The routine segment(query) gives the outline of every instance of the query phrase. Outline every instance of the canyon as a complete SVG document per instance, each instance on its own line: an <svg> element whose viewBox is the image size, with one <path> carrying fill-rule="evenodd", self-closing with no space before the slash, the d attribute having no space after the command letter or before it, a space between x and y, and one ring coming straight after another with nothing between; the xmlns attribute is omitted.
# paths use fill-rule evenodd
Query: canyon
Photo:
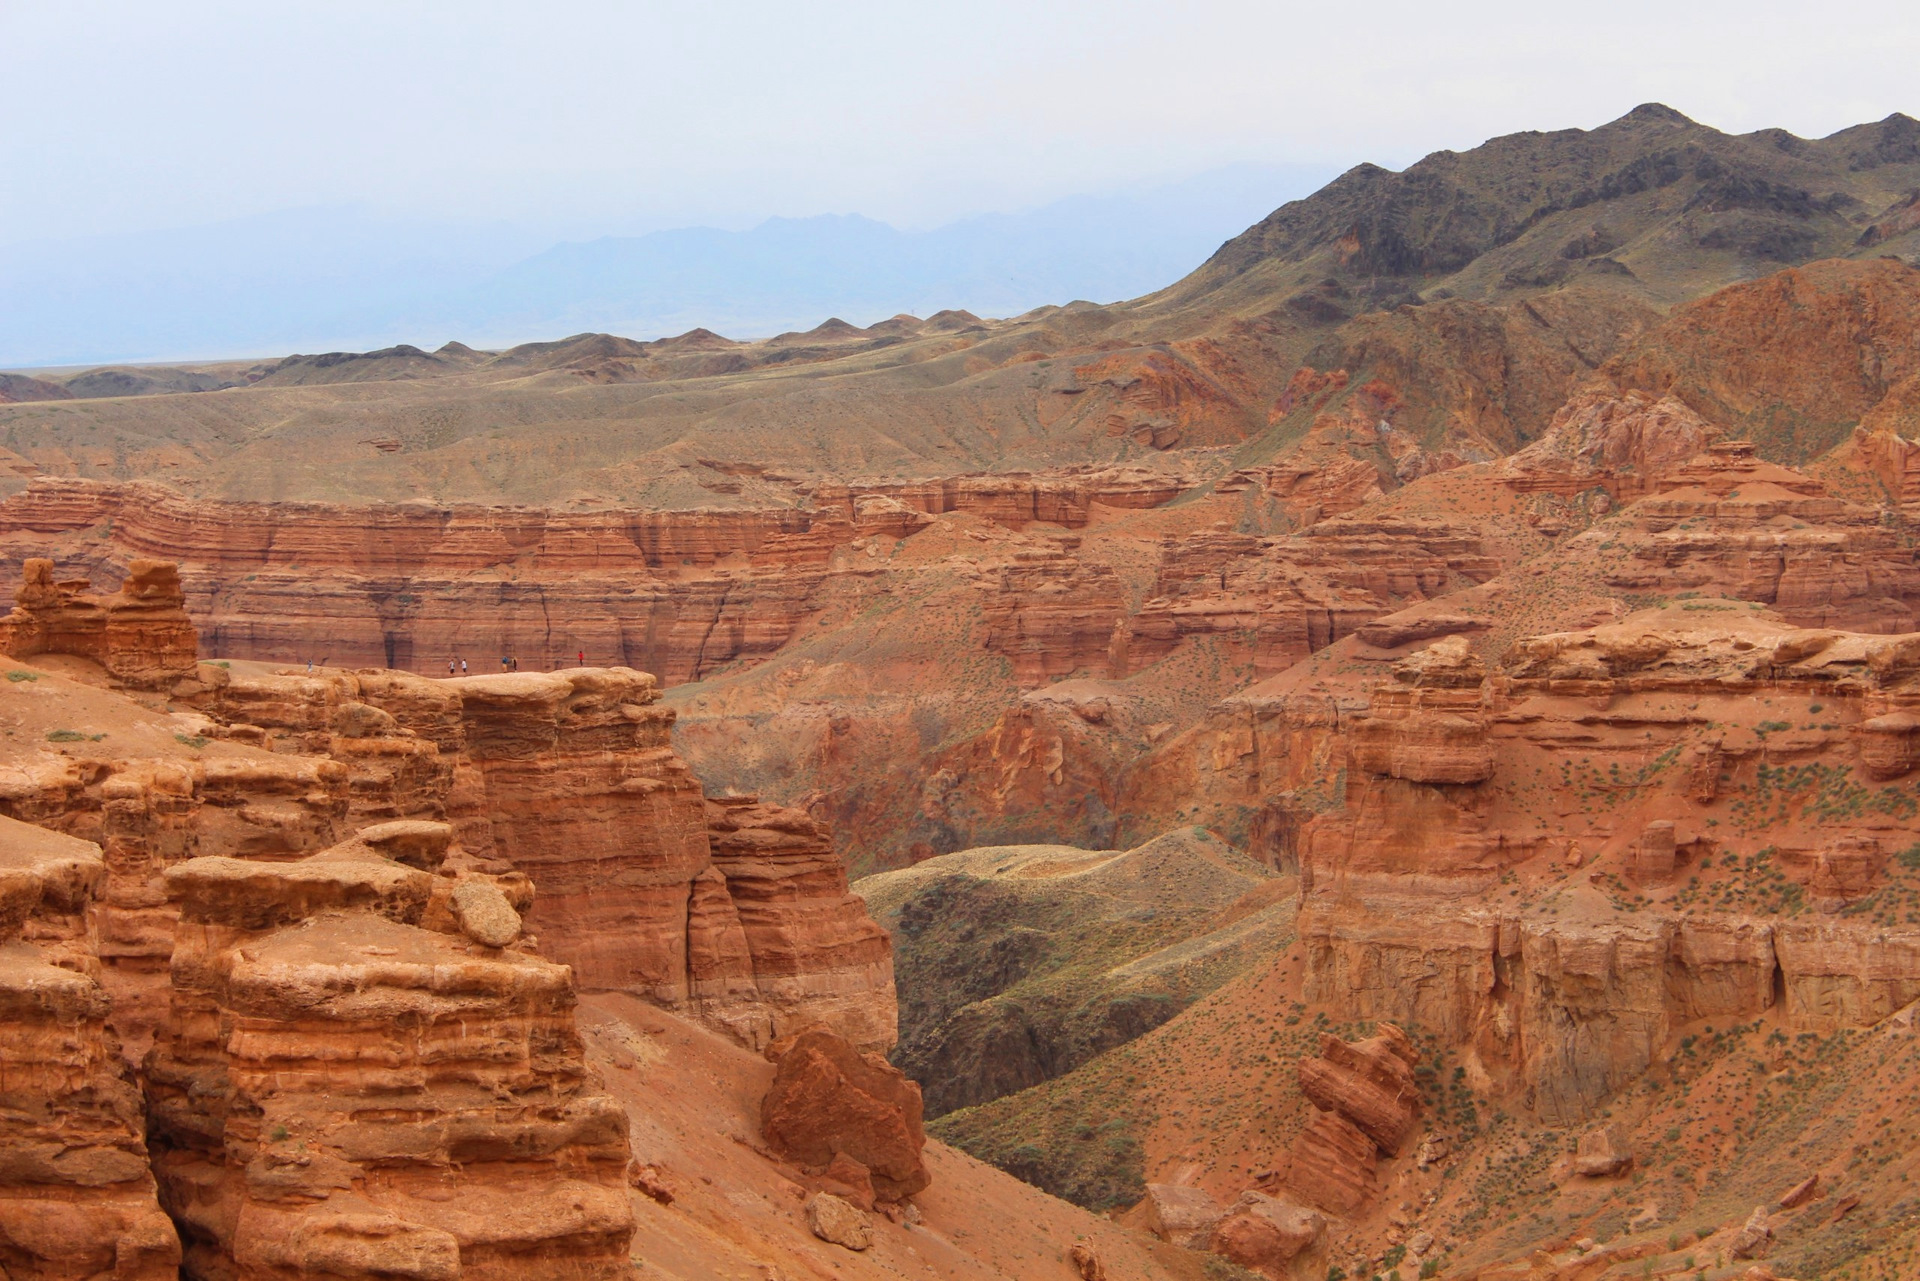
<svg viewBox="0 0 1920 1281"><path fill-rule="evenodd" d="M1363 1277L1908 1276L1920 1244L1909 1098L1920 1085L1920 445L1913 441L1920 345L1920 126L1902 116L1821 139L1722 134L1652 105L1597 130L1513 136L1392 173L1365 166L1261 222L1161 294L993 320L950 313L738 343L703 331L644 344L597 334L503 351L341 353L222 368L223 390L65 398L15 380L0 419L0 575L16 583L0 647L0 1013L10 1045L0 1083L0 1264L11 1277L547 1276Z"/></svg>

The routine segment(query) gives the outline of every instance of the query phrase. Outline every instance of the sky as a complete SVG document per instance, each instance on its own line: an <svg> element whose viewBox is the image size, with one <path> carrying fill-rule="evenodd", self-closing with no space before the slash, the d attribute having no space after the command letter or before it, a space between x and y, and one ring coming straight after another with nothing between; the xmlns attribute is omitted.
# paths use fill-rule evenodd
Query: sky
<svg viewBox="0 0 1920 1281"><path fill-rule="evenodd" d="M1233 163L1405 164L1436 148L1466 149L1500 132L1598 125L1652 99L1728 131L1780 126L1809 137L1901 110L1920 115L1920 5L1624 2L1605 6L1380 0L1367 6L1292 3L974 0L967 4L690 2L347 0L295 4L260 0L0 0L0 244L200 225L317 205L356 203L397 217L502 221L564 239L699 224L742 229L768 217L854 212L905 228L1175 180Z"/></svg>

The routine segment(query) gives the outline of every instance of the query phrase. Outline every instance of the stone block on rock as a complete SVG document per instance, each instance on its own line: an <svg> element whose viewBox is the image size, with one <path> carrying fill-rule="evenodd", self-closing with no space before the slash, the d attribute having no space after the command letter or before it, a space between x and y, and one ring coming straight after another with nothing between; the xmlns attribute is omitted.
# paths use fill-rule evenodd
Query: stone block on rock
<svg viewBox="0 0 1920 1281"><path fill-rule="evenodd" d="M492 880L477 876L461 878L453 887L450 898L453 915L465 936L487 947L502 948L520 936L522 921L504 893Z"/></svg>
<svg viewBox="0 0 1920 1281"><path fill-rule="evenodd" d="M1749 1259L1764 1253L1772 1240L1772 1231L1765 1208L1757 1206L1730 1243L1729 1252L1734 1259Z"/></svg>

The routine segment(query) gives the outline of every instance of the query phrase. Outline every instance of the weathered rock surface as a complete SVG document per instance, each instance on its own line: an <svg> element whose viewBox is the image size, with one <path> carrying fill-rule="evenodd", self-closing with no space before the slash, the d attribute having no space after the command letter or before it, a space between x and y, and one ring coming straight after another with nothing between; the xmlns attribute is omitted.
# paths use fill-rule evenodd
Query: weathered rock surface
<svg viewBox="0 0 1920 1281"><path fill-rule="evenodd" d="M931 1180L921 1157L924 1144L920 1088L876 1054L864 1053L831 1032L815 1029L773 1047L778 1072L762 1104L761 1130L771 1148L816 1175L829 1175L836 1160L845 1159L865 1167L875 1195L884 1200L901 1201L925 1189Z"/></svg>
<svg viewBox="0 0 1920 1281"><path fill-rule="evenodd" d="M322 1273L351 1277L608 1276L625 1273L633 1221L625 1184L629 1153L625 1112L587 1083L569 972L530 953L469 945L463 937L421 927L435 898L459 889L443 868L452 829L436 823L378 825L318 855L285 864L205 856L170 868L166 883L182 907L173 967L173 1008L148 1070L148 1091L162 1200L185 1233L189 1274L243 1278Z"/></svg>
<svg viewBox="0 0 1920 1281"><path fill-rule="evenodd" d="M193 701L228 723L224 732L250 734L278 749L322 753L348 771L351 819L451 818L467 851L489 866L517 871L541 889L527 925L587 990L629 990L693 1011L756 1049L807 1024L825 1023L865 1048L887 1048L896 1036L890 942L847 889L845 865L827 829L800 811L759 804L753 797L709 800L668 739L674 713L660 707L653 677L626 669L577 668L554 673L523 673L440 680L381 670L227 678ZM495 931L520 928L495 910Z"/></svg>
<svg viewBox="0 0 1920 1281"><path fill-rule="evenodd" d="M853 1251L865 1251L873 1245L871 1222L858 1207L837 1196L822 1192L809 1197L804 1207L809 1230L820 1239Z"/></svg>
<svg viewBox="0 0 1920 1281"><path fill-rule="evenodd" d="M1194 1249L1206 1249L1211 1242L1214 1230L1225 1212L1218 1202L1205 1190L1195 1187L1170 1184L1149 1183L1144 1202L1144 1223L1150 1231L1170 1243Z"/></svg>
<svg viewBox="0 0 1920 1281"><path fill-rule="evenodd" d="M1578 1137L1573 1168L1577 1174L1591 1178L1607 1177L1624 1172L1633 1165L1634 1157L1630 1134L1623 1125L1610 1124L1592 1129Z"/></svg>
<svg viewBox="0 0 1920 1281"><path fill-rule="evenodd" d="M107 1021L109 999L99 982L88 908L107 877L97 845L6 819L0 821L0 1052L0 1271L19 1281L171 1280L180 1265L180 1241L156 1200L137 1089L128 1078Z"/></svg>
<svg viewBox="0 0 1920 1281"><path fill-rule="evenodd" d="M1274 1281L1320 1281L1326 1274L1326 1222L1319 1213L1255 1192L1245 1193L1215 1226L1209 1244L1210 1251Z"/></svg>
<svg viewBox="0 0 1920 1281"><path fill-rule="evenodd" d="M830 830L801 810L766 804L753 797L709 797L705 806L712 865L702 876L717 876L745 947L744 968L733 945L717 941L708 953L714 966L752 979L749 989L735 986L718 997L695 992L693 1000L708 1021L727 1026L755 1049L812 1025L823 1025L861 1049L889 1049L898 1035L891 938L869 915L864 901L849 892L846 863L834 850ZM716 906L717 928L730 940L724 909ZM702 964L690 942L690 970Z"/></svg>
<svg viewBox="0 0 1920 1281"><path fill-rule="evenodd" d="M114 681L133 688L165 689L196 676L197 643L193 625L186 612L177 566L168 561L130 559L119 591L104 595L93 594L87 580L55 581L53 561L32 557L25 562L22 586L14 593L14 608L0 624L0 650L19 659L47 653L71 655L97 663Z"/></svg>
<svg viewBox="0 0 1920 1281"><path fill-rule="evenodd" d="M1320 1056L1300 1059L1297 1073L1302 1094L1319 1109L1295 1142L1286 1183L1293 1195L1330 1212L1350 1215L1364 1205L1373 1191L1376 1156L1396 1156L1419 1111L1419 1097L1413 1071L1418 1056L1404 1032L1393 1024L1382 1024L1377 1036L1351 1044L1331 1035L1322 1036Z"/></svg>

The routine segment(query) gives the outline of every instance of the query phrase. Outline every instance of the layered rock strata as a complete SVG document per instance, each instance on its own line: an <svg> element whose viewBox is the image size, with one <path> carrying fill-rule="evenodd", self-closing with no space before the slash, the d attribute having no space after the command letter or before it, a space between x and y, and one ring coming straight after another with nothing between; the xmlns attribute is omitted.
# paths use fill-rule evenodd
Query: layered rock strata
<svg viewBox="0 0 1920 1281"><path fill-rule="evenodd" d="M1322 1037L1320 1055L1299 1060L1298 1077L1301 1091L1317 1110L1294 1144L1286 1184L1293 1194L1329 1212L1352 1215L1372 1197L1377 1156L1397 1156L1419 1112L1419 1094L1413 1071L1418 1056L1406 1034L1394 1024L1382 1024L1376 1036L1351 1044L1329 1034Z"/></svg>
<svg viewBox="0 0 1920 1281"><path fill-rule="evenodd" d="M1232 651L1244 649L1257 677L1278 672L1404 605L1487 580L1501 568L1466 528L1436 521L1377 520L1355 517L1320 522L1296 535L1278 538L1219 532L1163 542L1154 594L1126 624L1116 644L1118 676L1149 667L1190 638L1212 637Z"/></svg>
<svg viewBox="0 0 1920 1281"><path fill-rule="evenodd" d="M626 1114L587 1080L568 969L541 959L521 942L507 889L447 859L451 828L417 821L383 824L307 859L277 864L208 856L170 868L166 884L181 906L171 1016L148 1067L148 1097L162 1200L186 1236L186 1273L195 1278L380 1277L610 1277L626 1274L633 1221L625 1184L629 1155Z"/></svg>
<svg viewBox="0 0 1920 1281"><path fill-rule="evenodd" d="M758 1049L808 1023L825 1023L865 1049L892 1045L895 1007L889 940L847 889L846 870L828 831L803 813L742 798L708 799L669 739L674 713L660 706L654 677L627 669L578 669L434 680L388 671L231 678L218 684L199 704L226 723L222 732L293 750L321 751L347 771L355 818L444 817L456 825L463 847L487 865L527 876L541 890L529 922L553 957L571 966L583 991L630 991L694 1013Z"/></svg>
<svg viewBox="0 0 1920 1281"><path fill-rule="evenodd" d="M177 566L170 562L136 558L130 561L118 592L95 595L88 580L55 581L53 561L32 557L24 562L22 583L14 594L14 608L0 623L0 651L19 659L44 654L74 655L97 663L114 681L131 688L166 689L195 675L197 648L195 632L186 610Z"/></svg>
<svg viewBox="0 0 1920 1281"><path fill-rule="evenodd" d="M1397 1019L1467 1048L1495 1082L1509 1077L1544 1120L1574 1123L1660 1060L1675 1029L1695 1019L1748 1019L1770 1011L1792 1026L1824 1030L1870 1025L1920 997L1920 932L1897 914L1909 865L1907 819L1920 805L1900 741L1918 694L1920 638L1794 628L1746 603L1703 600L1582 631L1524 639L1480 682L1462 646L1443 642L1417 657L1422 672L1445 666L1480 710L1434 766L1423 741L1410 771L1392 722L1373 715L1352 724L1348 806L1309 821L1302 838L1309 888L1300 927L1308 946L1307 993L1367 1017ZM1374 699L1403 702L1401 672Z"/></svg>
<svg viewBox="0 0 1920 1281"><path fill-rule="evenodd" d="M707 1022L727 1026L739 1040L756 1048L814 1025L824 1025L860 1049L890 1049L896 1037L897 1019L890 936L869 914L864 900L850 893L846 863L834 850L830 830L801 810L767 804L753 797L709 797L706 806L711 865L695 879L695 903L689 918L689 959L693 1002ZM696 917L704 919L716 945L704 953L729 980L721 993L702 987L703 950L693 937Z"/></svg>
<svg viewBox="0 0 1920 1281"><path fill-rule="evenodd" d="M0 818L0 1067L0 1273L19 1281L172 1281L181 1260L178 1237L156 1200L138 1091L127 1078L117 1041L106 1025L110 998L100 985L87 909L107 877L97 845Z"/></svg>
<svg viewBox="0 0 1920 1281"><path fill-rule="evenodd" d="M1138 469L1114 468L820 486L807 507L568 513L518 508L219 503L190 499L159 485L43 478L0 505L0 544L25 557L59 540L96 575L114 575L135 558L162 555L179 560L185 603L214 657L435 671L452 654L492 667L508 655L530 669L570 663L579 655L655 672L667 685L693 680L730 661L768 657L820 608L817 593L831 578L871 572L858 554L872 542L910 537L940 513L968 513L1017 529L1034 522L1084 527L1097 509L1157 507L1185 488L1189 480Z"/></svg>

